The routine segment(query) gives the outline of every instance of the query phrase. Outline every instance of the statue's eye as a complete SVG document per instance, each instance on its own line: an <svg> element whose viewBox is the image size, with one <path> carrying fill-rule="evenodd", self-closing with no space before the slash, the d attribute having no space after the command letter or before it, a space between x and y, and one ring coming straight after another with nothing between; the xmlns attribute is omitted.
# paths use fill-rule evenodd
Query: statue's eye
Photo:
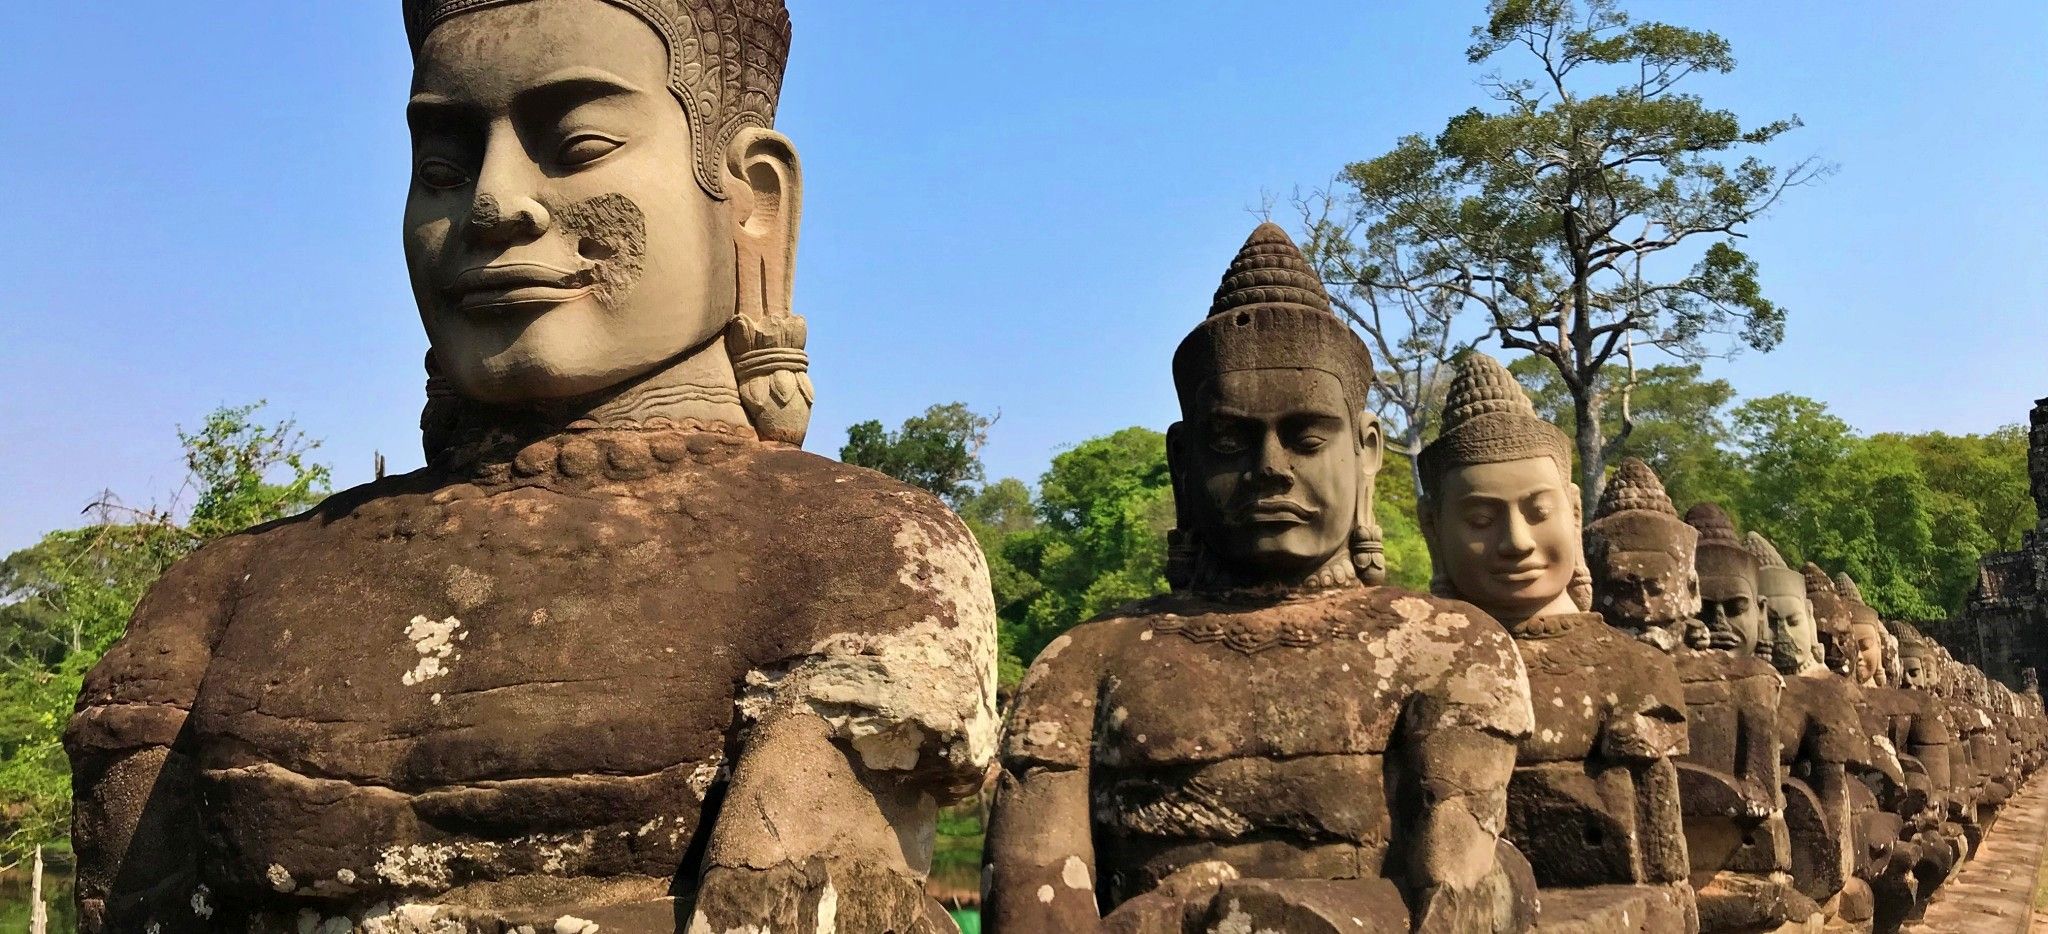
<svg viewBox="0 0 2048 934"><path fill-rule="evenodd" d="M1231 455L1243 453L1248 447L1242 438L1230 433L1217 433L1212 435L1208 445L1212 451L1222 454Z"/></svg>
<svg viewBox="0 0 2048 934"><path fill-rule="evenodd" d="M1295 441L1293 447L1297 450L1305 453L1319 450L1325 446L1327 442L1325 438L1312 434L1298 437Z"/></svg>
<svg viewBox="0 0 2048 934"><path fill-rule="evenodd" d="M564 165L584 165L598 160L621 146L621 141L596 134L584 133L567 138L561 149L559 160Z"/></svg>
<svg viewBox="0 0 2048 934"><path fill-rule="evenodd" d="M429 158L421 161L417 167L416 174L420 182L430 188L445 189L460 187L469 181L469 175L465 170L446 160L437 158Z"/></svg>

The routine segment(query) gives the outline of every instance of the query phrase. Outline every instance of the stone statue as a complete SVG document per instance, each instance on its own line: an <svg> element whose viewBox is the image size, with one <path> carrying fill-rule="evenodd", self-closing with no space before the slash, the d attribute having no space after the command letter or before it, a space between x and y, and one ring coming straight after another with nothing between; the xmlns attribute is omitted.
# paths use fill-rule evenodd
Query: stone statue
<svg viewBox="0 0 2048 934"><path fill-rule="evenodd" d="M923 891L937 806L977 786L994 754L994 615L980 549L938 500L903 484L799 451L812 391L789 289L802 187L793 147L771 128L790 32L781 0L406 0L415 70L409 109L415 167L405 213L405 252L430 346L425 469L340 493L309 513L213 543L171 569L138 609L126 636L88 677L67 737L77 792L78 889L86 931L120 932L809 931L948 931L952 923Z"/></svg>
<svg viewBox="0 0 2048 934"><path fill-rule="evenodd" d="M1766 602L1769 655L1785 682L1778 717L1793 882L1803 894L1820 904L1831 920L1855 928L1868 927L1874 911L1869 883L1857 875L1867 843L1858 819L1858 803L1875 798L1853 780L1867 776L1882 783L1898 781L1896 761L1883 759L1872 749L1859 710L1861 696L1854 684L1824 666L1814 603L1807 597L1807 574L1790 568L1773 543L1752 530L1746 538L1746 548L1758 562L1757 584Z"/></svg>
<svg viewBox="0 0 2048 934"><path fill-rule="evenodd" d="M1856 582L1844 572L1835 578L1836 593L1852 615L1851 629L1856 647L1856 668L1863 690L1865 718L1896 752L1905 775L1908 793L1900 809L1909 823L1899 831L1902 839L1913 844L1918 855L1912 871L1915 881L1912 903L1900 909L1903 916L1894 919L1879 898L1878 927L1882 931L1919 916L1927 900L1946 878L1965 850L1961 830L1947 819L1952 788L1952 731L1936 698L1926 691L1907 689L1894 680L1885 639L1890 636L1876 612L1865 601Z"/></svg>
<svg viewBox="0 0 2048 934"><path fill-rule="evenodd" d="M1880 932L1897 931L1917 905L1920 884L1915 874L1924 863L1916 838L1916 825L1926 804L1924 774L1910 785L1905 769L1908 763L1919 769L1917 760L1899 754L1893 743L1885 698L1872 699L1869 692L1883 688L1858 684L1855 674L1858 654L1850 605L1839 595L1836 585L1819 566L1809 563L1804 571L1808 599L1829 648L1830 665L1856 693L1856 705L1873 767L1851 771L1858 781L1849 786L1858 840L1856 875L1872 892L1872 928Z"/></svg>
<svg viewBox="0 0 2048 934"><path fill-rule="evenodd" d="M1219 287L1209 315L1177 348L1172 369L1183 416L1167 437L1180 528L1173 539L1173 593L1128 605L1054 639L1028 671L1011 712L987 844L985 921L994 932L1373 931L1499 931L1525 929L1532 913L1527 869L1499 842L1517 743L1530 734L1529 683L1510 636L1472 605L1364 583L1375 571L1363 546L1384 441L1365 405L1372 365L1366 347L1332 312L1322 286L1282 229L1266 223L1253 232Z"/></svg>
<svg viewBox="0 0 2048 934"><path fill-rule="evenodd" d="M1433 558L1439 595L1470 601L1509 628L1529 673L1536 731L1522 742L1509 788L1507 837L1529 859L1541 892L1538 930L1696 930L1674 757L1687 751L1683 689L1671 657L1616 630L1572 600L1572 582L1585 576L1578 491L1572 480L1571 444L1558 428L1538 418L1515 378L1492 358L1474 351L1457 361L1439 436L1419 457L1424 496L1419 518Z"/></svg>
<svg viewBox="0 0 2048 934"><path fill-rule="evenodd" d="M1679 518L1657 475L1640 458L1623 458L1608 481L1595 516L1585 530L1585 551L1596 607L1608 622L1669 653L1684 644L1700 607L1699 577L1694 562L1699 533Z"/></svg>
<svg viewBox="0 0 2048 934"><path fill-rule="evenodd" d="M1830 670L1849 679L1853 685L1858 681L1854 665L1855 647L1851 615L1847 607L1836 594L1834 584L1823 569L1810 561L1803 568L1807 600L1813 611L1816 629L1820 639L1825 663Z"/></svg>
<svg viewBox="0 0 2048 934"><path fill-rule="evenodd" d="M1758 656L1767 603L1757 591L1758 564L1720 506L1705 502L1688 511L1687 521L1699 535L1696 556L1701 598L1699 618L1705 646L1680 650L1675 656L1687 696L1691 752L1684 758L1686 831L1704 931L1737 931L1801 921L1822 910L1793 884L1778 714L1785 685L1771 664Z"/></svg>
<svg viewBox="0 0 2048 934"><path fill-rule="evenodd" d="M1758 590L1759 562L1738 536L1729 515L1718 504L1701 502L1687 512L1686 519L1701 535L1695 558L1700 577L1701 607L1698 614L1709 647L1748 657L1770 659L1772 647L1763 637L1768 602Z"/></svg>

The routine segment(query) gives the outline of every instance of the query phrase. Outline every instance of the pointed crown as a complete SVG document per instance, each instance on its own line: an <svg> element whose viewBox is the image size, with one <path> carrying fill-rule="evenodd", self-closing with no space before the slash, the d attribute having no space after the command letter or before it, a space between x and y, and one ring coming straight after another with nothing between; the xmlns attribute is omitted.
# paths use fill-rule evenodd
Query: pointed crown
<svg viewBox="0 0 2048 934"><path fill-rule="evenodd" d="M1698 543L1700 533L1679 518L1660 480L1648 464L1638 458L1628 457L1619 464L1604 490L1594 519L1585 526L1585 549L1590 559L1603 560L1608 553L1616 551L1638 552L1677 549L1673 556L1690 563Z"/></svg>
<svg viewBox="0 0 2048 934"><path fill-rule="evenodd" d="M1701 533L1701 547L1711 546L1740 549L1748 553L1744 544L1738 537L1731 517L1717 503L1703 502L1692 507L1686 514L1686 521Z"/></svg>
<svg viewBox="0 0 2048 934"><path fill-rule="evenodd" d="M723 199L724 163L729 142L746 126L772 127L791 43L791 23L783 0L601 0L639 16L662 38L668 52L669 90L681 102L691 129L697 182L712 196ZM520 0L402 0L408 40L416 57L432 29L456 15Z"/></svg>
<svg viewBox="0 0 2048 934"><path fill-rule="evenodd" d="M1636 457L1628 457L1621 461L1603 491L1595 517L1604 517L1627 511L1645 511L1665 515L1677 520L1677 513L1659 478L1647 463Z"/></svg>
<svg viewBox="0 0 2048 934"><path fill-rule="evenodd" d="M1846 573L1840 573L1835 578L1836 589L1842 602L1847 608L1853 622L1873 626L1883 630L1885 627L1877 612L1865 600L1856 582Z"/></svg>
<svg viewBox="0 0 2048 934"><path fill-rule="evenodd" d="M1286 231L1269 221L1257 226L1235 257L1216 292L1207 318L1182 341L1174 354L1173 373L1183 413L1193 413L1200 388L1222 373L1266 369L1309 369L1328 373L1338 381L1354 414L1365 409L1373 377L1371 357L1363 341L1333 314L1327 293Z"/></svg>
<svg viewBox="0 0 2048 934"><path fill-rule="evenodd" d="M1845 571L1834 578L1835 590L1839 596L1853 605L1867 605L1856 582Z"/></svg>
<svg viewBox="0 0 2048 934"><path fill-rule="evenodd" d="M1757 578L1759 560L1751 554L1738 534L1731 518L1720 505L1704 501L1692 507L1686 514L1686 522L1700 532L1700 539L1695 563L1702 575Z"/></svg>
<svg viewBox="0 0 2048 934"><path fill-rule="evenodd" d="M1758 532L1750 530L1745 537L1746 549L1756 557L1763 568L1773 570L1790 570L1785 560L1773 544ZM1804 587L1804 575L1801 573L1801 586Z"/></svg>
<svg viewBox="0 0 2048 934"><path fill-rule="evenodd" d="M1788 598L1807 600L1804 576L1800 570L1791 568L1773 544L1759 533L1752 531L1745 536L1746 549L1759 565L1759 578L1760 590L1774 599Z"/></svg>
<svg viewBox="0 0 2048 934"><path fill-rule="evenodd" d="M1808 562L1804 567L1803 574L1807 591L1810 597L1821 595L1832 597L1839 597L1833 583L1824 570L1814 563Z"/></svg>
<svg viewBox="0 0 2048 934"><path fill-rule="evenodd" d="M1455 375L1450 386L1440 435L1421 452L1419 466L1426 500L1437 497L1444 475L1456 467L1546 457L1558 465L1561 476L1569 483L1572 461L1570 442L1557 427L1539 417L1521 385L1495 358L1475 351L1464 354L1454 362Z"/></svg>

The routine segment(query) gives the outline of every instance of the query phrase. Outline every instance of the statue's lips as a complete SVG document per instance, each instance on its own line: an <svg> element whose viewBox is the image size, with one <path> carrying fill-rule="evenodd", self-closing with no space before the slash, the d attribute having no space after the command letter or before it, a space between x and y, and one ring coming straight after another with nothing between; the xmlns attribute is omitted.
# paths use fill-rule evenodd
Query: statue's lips
<svg viewBox="0 0 2048 934"><path fill-rule="evenodd" d="M1264 499L1248 505L1238 511L1239 521L1245 524L1258 525L1296 525L1309 523L1317 516L1316 511L1304 505L1281 499Z"/></svg>
<svg viewBox="0 0 2048 934"><path fill-rule="evenodd" d="M1543 566L1508 568L1495 570L1492 575L1498 580L1511 583L1528 583L1539 579L1546 573L1547 568Z"/></svg>
<svg viewBox="0 0 2048 934"><path fill-rule="evenodd" d="M589 294L594 288L592 270L565 270L540 264L522 263L494 265L473 268L458 275L447 292L454 305L465 310L502 309L515 306L550 305L571 301Z"/></svg>

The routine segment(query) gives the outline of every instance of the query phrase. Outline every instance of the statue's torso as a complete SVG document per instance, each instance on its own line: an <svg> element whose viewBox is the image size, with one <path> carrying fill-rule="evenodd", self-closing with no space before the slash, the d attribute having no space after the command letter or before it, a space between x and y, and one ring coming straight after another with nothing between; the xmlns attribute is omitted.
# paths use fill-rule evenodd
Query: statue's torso
<svg viewBox="0 0 2048 934"><path fill-rule="evenodd" d="M1714 650L1680 649L1673 654L1686 693L1691 749L1685 760L1736 776L1744 773L1742 751L1751 743L1776 740L1776 717L1784 681L1770 665L1755 657ZM1762 730L1763 736L1749 736L1751 730Z"/></svg>
<svg viewBox="0 0 2048 934"><path fill-rule="evenodd" d="M1608 625L1595 613L1526 620L1516 631L1516 643L1529 673L1535 722L1533 734L1521 742L1509 794L1507 838L1527 857L1541 886L1561 887L1629 884L1682 877L1683 862L1662 852L1673 843L1658 836L1678 834L1679 808L1669 757L1685 751L1684 693L1669 657Z"/></svg>
<svg viewBox="0 0 2048 934"><path fill-rule="evenodd" d="M1519 664L1504 630L1466 605L1391 590L1353 588L1273 606L1238 607L1181 596L1156 598L1072 632L1069 664L1090 667L1071 683L1100 697L1088 723L1064 722L1057 702L1041 705L1030 683L1022 689L1011 742L1039 753L1088 757L1097 865L1114 904L1147 890L1177 869L1204 860L1228 861L1245 877L1342 879L1379 877L1400 815L1420 805L1397 800L1418 791L1390 772L1409 731L1444 715L1494 723L1511 736L1525 720Z"/></svg>
<svg viewBox="0 0 2048 934"><path fill-rule="evenodd" d="M248 905L288 894L356 902L375 896L417 897L558 879L643 879L658 897L672 878L695 879L698 834L705 830L746 730L791 670L825 656L885 647L892 638L948 644L961 608L934 597L932 556L973 550L972 541L933 499L880 477L798 452L724 438L691 437L666 460L573 448L558 466L477 483L423 471L339 495L309 515L248 533L248 558L220 587L226 608L181 742L199 765L200 824L210 842L201 870L222 905ZM953 672L969 709L980 671ZM908 770L947 770L928 753Z"/></svg>

